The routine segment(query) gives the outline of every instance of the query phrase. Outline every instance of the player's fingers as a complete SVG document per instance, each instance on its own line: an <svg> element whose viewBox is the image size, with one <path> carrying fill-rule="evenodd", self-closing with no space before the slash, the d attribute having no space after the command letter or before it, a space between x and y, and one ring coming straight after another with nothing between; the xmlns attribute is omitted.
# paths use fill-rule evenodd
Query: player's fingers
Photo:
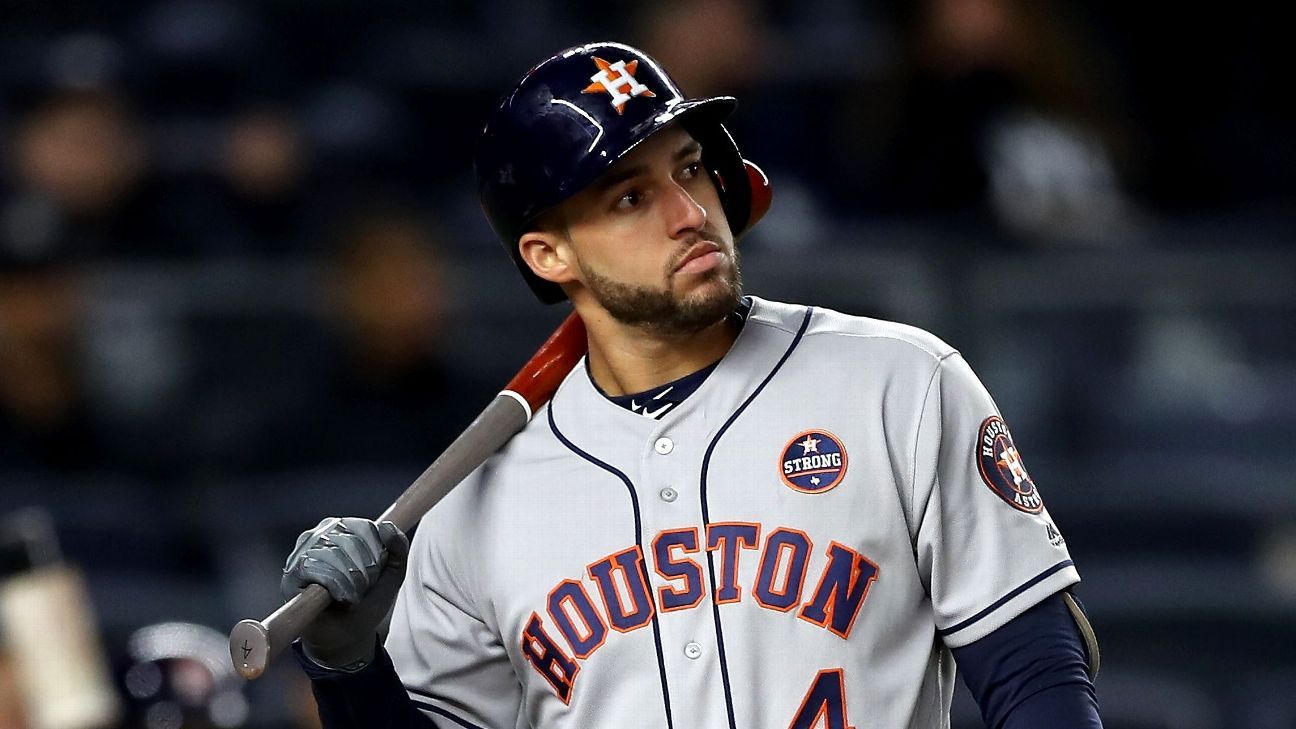
<svg viewBox="0 0 1296 729"><path fill-rule="evenodd" d="M303 548L293 556L285 567L281 587L285 597L290 597L308 584L315 583L326 587L335 601L355 604L361 599L378 574L376 565L367 571L362 565L364 561L363 556L359 562L351 554L363 554L364 548L352 545L358 538L346 529L334 524L325 533L307 541Z"/></svg>
<svg viewBox="0 0 1296 729"><path fill-rule="evenodd" d="M315 527L301 533L297 539L294 548L285 561L284 572L288 572L292 566L321 536L329 531L340 519L330 517L324 519Z"/></svg>
<svg viewBox="0 0 1296 729"><path fill-rule="evenodd" d="M345 518L329 533L328 539L335 547L344 551L354 565L362 571L362 575L356 576L371 584L381 571L386 549L381 539L377 525L370 520L357 518Z"/></svg>
<svg viewBox="0 0 1296 729"><path fill-rule="evenodd" d="M381 574L369 593L375 604L389 607L394 601L404 577L409 547L408 538L393 522L383 522L376 526L387 550L387 559Z"/></svg>
<svg viewBox="0 0 1296 729"><path fill-rule="evenodd" d="M388 553L386 565L384 569L389 571L396 570L404 571L405 564L409 550L409 539L392 521L383 521L377 525L379 537Z"/></svg>
<svg viewBox="0 0 1296 729"><path fill-rule="evenodd" d="M284 579L292 581L299 590L310 584L319 584L327 589L332 600L352 605L357 604L363 596L363 589L351 577L349 569L338 563L344 559L349 563L349 559L337 552L318 551L307 553Z"/></svg>

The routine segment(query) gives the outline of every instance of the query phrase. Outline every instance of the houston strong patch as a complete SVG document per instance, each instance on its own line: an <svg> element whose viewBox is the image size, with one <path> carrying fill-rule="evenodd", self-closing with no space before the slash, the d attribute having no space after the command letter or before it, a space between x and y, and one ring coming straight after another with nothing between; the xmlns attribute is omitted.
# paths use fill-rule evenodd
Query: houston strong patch
<svg viewBox="0 0 1296 729"><path fill-rule="evenodd" d="M1029 475L1015 446L1008 428L1002 418L996 415L986 418L980 426L976 448L976 460L980 474L986 485L1008 504L1021 511L1032 514L1039 514L1043 508L1042 499Z"/></svg>
<svg viewBox="0 0 1296 729"><path fill-rule="evenodd" d="M794 437L784 448L780 458L780 474L785 485L804 493L820 493L830 490L839 484L845 475L847 466L847 454L840 440L826 430L808 430Z"/></svg>

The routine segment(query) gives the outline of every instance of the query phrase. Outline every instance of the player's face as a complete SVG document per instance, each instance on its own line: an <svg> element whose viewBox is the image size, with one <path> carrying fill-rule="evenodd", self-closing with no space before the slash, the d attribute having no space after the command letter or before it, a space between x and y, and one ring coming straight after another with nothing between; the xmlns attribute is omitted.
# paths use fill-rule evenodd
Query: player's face
<svg viewBox="0 0 1296 729"><path fill-rule="evenodd" d="M575 289L572 300L588 295L617 320L667 333L682 333L699 330L724 318L734 310L741 295L741 282L734 240L715 186L701 164L701 146L676 124L657 133L629 153L594 184L571 200L562 210L566 241L574 260Z"/></svg>

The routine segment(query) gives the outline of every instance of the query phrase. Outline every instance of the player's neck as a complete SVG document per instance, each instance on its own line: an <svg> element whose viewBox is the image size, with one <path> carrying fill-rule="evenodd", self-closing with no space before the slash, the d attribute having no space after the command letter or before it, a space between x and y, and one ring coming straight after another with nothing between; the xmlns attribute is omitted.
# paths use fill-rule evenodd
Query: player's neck
<svg viewBox="0 0 1296 729"><path fill-rule="evenodd" d="M677 335L667 335L620 323L601 310L596 312L582 312L589 338L589 373L602 392L612 396L643 392L700 370L722 358L736 339L738 328L730 316L700 331Z"/></svg>

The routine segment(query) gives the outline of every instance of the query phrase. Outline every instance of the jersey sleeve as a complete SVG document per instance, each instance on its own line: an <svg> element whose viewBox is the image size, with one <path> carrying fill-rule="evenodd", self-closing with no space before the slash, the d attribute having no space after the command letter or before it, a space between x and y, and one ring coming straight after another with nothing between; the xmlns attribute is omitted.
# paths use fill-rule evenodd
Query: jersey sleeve
<svg viewBox="0 0 1296 729"><path fill-rule="evenodd" d="M960 354L954 352L942 358L934 371L921 410L915 445L913 508L917 519L915 550L920 573L931 599L938 633L950 648L964 646L985 636L1049 596L1081 579L1008 430L989 394Z"/></svg>
<svg viewBox="0 0 1296 729"><path fill-rule="evenodd" d="M523 693L504 646L479 612L464 582L452 568L459 546L443 536L451 532L433 512L423 519L414 536L407 574L394 610L385 646L411 700L440 725L484 729L511 729L517 725Z"/></svg>

